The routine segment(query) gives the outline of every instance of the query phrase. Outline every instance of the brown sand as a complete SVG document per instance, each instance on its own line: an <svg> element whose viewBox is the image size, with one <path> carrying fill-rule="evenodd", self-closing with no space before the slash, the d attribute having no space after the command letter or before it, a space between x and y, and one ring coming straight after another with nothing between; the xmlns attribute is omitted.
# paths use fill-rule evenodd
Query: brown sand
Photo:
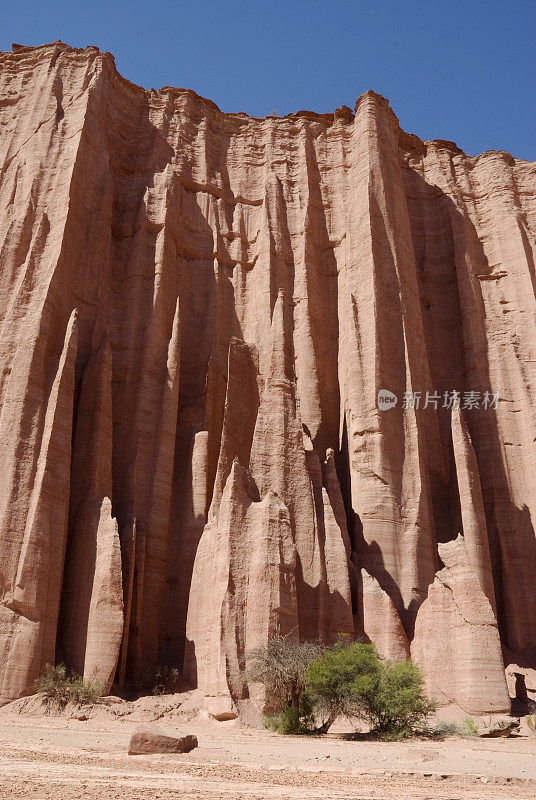
<svg viewBox="0 0 536 800"><path fill-rule="evenodd" d="M40 800L151 800L202 798L206 800L289 800L330 799L421 800L428 798L454 800L528 799L536 797L536 737L525 736L494 740L450 738L443 741L419 740L397 743L346 740L341 733L320 738L287 737L242 726L238 721L216 722L195 707L199 700L194 693L160 698L146 698L134 703L115 702L89 710L87 720L45 714L34 700L16 702L0 710L0 799L33 798ZM187 755L127 756L129 736L140 722L153 720L198 736L199 747Z"/></svg>

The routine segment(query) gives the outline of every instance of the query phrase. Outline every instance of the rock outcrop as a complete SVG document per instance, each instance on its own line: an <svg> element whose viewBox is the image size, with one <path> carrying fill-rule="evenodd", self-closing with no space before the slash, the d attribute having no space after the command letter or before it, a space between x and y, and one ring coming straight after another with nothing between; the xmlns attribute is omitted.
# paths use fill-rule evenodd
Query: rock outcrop
<svg viewBox="0 0 536 800"><path fill-rule="evenodd" d="M276 494L269 490L260 501L258 490L250 475L235 461L232 466L221 501L218 520L207 524L198 548L194 565L186 630L185 677L213 696L228 689L233 697L243 699L246 695L244 668L246 652L265 642L269 634L279 628L284 635L298 627L295 572L296 566L296 549L293 539L289 511Z"/></svg>
<svg viewBox="0 0 536 800"><path fill-rule="evenodd" d="M536 166L499 151L469 157L449 141L424 142L402 131L386 100L371 91L331 115L300 112L283 118L221 113L215 104L185 89L143 90L120 77L110 54L56 43L0 55L0 702L29 692L46 663L64 660L70 668L106 684L139 681L162 665L180 668L219 708L232 709L251 694L243 669L247 652L277 629L330 643L344 632L370 637L389 658L404 658L410 647L445 702L457 702L475 713L508 710L503 662L536 668L536 402ZM387 410L377 401L382 389L396 399Z"/></svg>
<svg viewBox="0 0 536 800"><path fill-rule="evenodd" d="M464 540L461 536L454 541L440 545L439 551L444 567L438 572L425 600L418 610L411 652L414 659L424 670L430 694L441 702L454 702L466 711L478 714L509 712L510 703L502 661L501 646L497 624L492 607L481 586Z"/></svg>
<svg viewBox="0 0 536 800"><path fill-rule="evenodd" d="M381 656L392 661L404 660L410 658L410 647L405 630L391 598L381 587L376 579L369 575L365 570L361 570L358 577L358 596L356 605L359 611L355 621L355 632L361 640L373 642Z"/></svg>
<svg viewBox="0 0 536 800"><path fill-rule="evenodd" d="M495 616L497 612L487 528L477 461L465 421L459 408L453 408L451 420L452 424L452 440L457 479L462 526L469 564L477 577L483 592L489 601Z"/></svg>

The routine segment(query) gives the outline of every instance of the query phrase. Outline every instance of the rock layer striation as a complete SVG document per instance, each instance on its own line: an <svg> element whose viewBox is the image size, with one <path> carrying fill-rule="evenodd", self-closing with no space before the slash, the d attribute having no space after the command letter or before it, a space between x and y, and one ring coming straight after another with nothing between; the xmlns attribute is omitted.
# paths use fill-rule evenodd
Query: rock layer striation
<svg viewBox="0 0 536 800"><path fill-rule="evenodd" d="M35 48L17 46L0 56L0 692L3 701L29 692L45 664L57 661L106 685L140 680L163 664L176 668L226 708L251 696L244 670L246 653L276 631L331 642L343 631L372 638L391 659L414 654L442 699L477 712L508 710L503 658L526 669L536 666L536 403L536 165L497 151L469 157L450 141L424 142L402 131L386 100L371 91L331 115L301 112L283 118L221 113L215 104L183 89L143 90L120 77L110 54L56 43ZM382 388L396 395L397 405L385 411L376 402Z"/></svg>

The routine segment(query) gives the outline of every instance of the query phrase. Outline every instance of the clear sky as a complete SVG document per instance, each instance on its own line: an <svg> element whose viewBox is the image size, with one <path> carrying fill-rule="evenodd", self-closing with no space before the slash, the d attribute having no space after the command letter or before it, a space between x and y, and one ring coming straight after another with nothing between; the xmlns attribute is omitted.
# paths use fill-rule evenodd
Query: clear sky
<svg viewBox="0 0 536 800"><path fill-rule="evenodd" d="M35 45L59 39L75 46L95 45L114 54L119 71L128 79L147 88L170 85L190 88L215 101L224 111L244 111L260 117L275 111L282 115L305 108L323 113L346 103L351 108L362 91L372 88L388 98L403 127L425 139L440 138L453 140L468 153L475 154L488 149L504 149L521 158L536 160L536 0L354 0L145 0L85 0L0 0L0 50L10 49L11 42Z"/></svg>

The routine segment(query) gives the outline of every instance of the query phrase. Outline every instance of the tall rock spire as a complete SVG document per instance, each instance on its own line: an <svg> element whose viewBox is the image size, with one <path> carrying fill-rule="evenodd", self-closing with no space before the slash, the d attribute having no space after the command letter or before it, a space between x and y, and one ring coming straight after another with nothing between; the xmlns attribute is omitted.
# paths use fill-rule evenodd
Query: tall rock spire
<svg viewBox="0 0 536 800"><path fill-rule="evenodd" d="M486 520L482 496L478 466L471 440L461 409L457 407L452 409L452 437L460 502L464 540L472 568L478 579L482 588L496 616L496 604Z"/></svg>
<svg viewBox="0 0 536 800"><path fill-rule="evenodd" d="M123 595L121 553L117 522L112 515L112 358L109 340L105 338L88 362L82 382L73 442L70 518L70 532L67 548L58 638L59 648L66 663L72 670L90 680L96 680L109 690L115 676L123 630Z"/></svg>

